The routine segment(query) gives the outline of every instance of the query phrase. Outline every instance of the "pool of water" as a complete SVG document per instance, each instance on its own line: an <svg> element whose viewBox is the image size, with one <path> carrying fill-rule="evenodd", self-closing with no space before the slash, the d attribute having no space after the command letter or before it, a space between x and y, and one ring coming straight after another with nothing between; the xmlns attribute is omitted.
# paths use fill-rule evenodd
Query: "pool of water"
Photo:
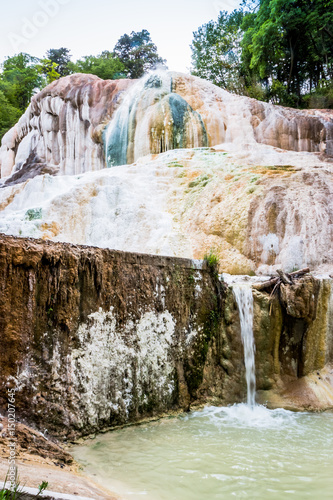
<svg viewBox="0 0 333 500"><path fill-rule="evenodd" d="M303 499L307 498L324 500L333 498L333 413L295 413L280 409L270 410L258 405L252 409L243 403L229 407L208 407L203 410L139 426L130 427L100 435L73 449L74 457L84 466L86 473L96 481L127 499L172 500L224 500L238 498L259 499Z"/></svg>

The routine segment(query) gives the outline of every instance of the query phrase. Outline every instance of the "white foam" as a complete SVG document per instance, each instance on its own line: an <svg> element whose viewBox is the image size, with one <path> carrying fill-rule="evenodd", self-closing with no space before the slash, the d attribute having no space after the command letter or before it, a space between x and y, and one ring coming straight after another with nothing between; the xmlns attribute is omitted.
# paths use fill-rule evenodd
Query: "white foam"
<svg viewBox="0 0 333 500"><path fill-rule="evenodd" d="M277 409L271 410L262 405L256 405L252 407L243 403L225 407L207 407L203 410L192 413L188 418L208 418L210 422L219 427L224 426L235 427L266 429L279 429L283 427L289 427L293 425L297 425L298 414L284 409Z"/></svg>

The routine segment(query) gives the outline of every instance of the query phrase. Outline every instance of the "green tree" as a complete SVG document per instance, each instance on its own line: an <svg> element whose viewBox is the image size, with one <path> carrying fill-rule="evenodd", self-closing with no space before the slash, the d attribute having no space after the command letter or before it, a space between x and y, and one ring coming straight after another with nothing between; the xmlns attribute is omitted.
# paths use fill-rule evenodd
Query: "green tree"
<svg viewBox="0 0 333 500"><path fill-rule="evenodd" d="M38 68L39 60L25 53L21 53L17 55L6 59L2 65L2 72L0 76L0 89L4 94L7 100L14 108L18 109L23 113L29 104L32 97L36 91L42 87L45 82Z"/></svg>
<svg viewBox="0 0 333 500"><path fill-rule="evenodd" d="M242 37L242 32L240 28L244 15L242 10L236 10L229 14L225 11L221 11L216 22L211 21L201 27L193 34L194 38L191 46L192 52L192 74L208 80L223 88L237 92L241 90L242 73L240 44Z"/></svg>
<svg viewBox="0 0 333 500"><path fill-rule="evenodd" d="M307 92L311 92L319 86L321 81L326 81L332 79L333 47L333 0L260 0L258 11L245 17L242 27L245 32L242 42L242 60L248 71L256 74L269 86L271 99L281 104L302 105L302 98Z"/></svg>
<svg viewBox="0 0 333 500"><path fill-rule="evenodd" d="M45 85L47 85L60 78L60 74L56 71L57 65L56 63L51 61L52 60L45 59L41 59L39 65L37 66L40 73L44 76L45 80Z"/></svg>
<svg viewBox="0 0 333 500"><path fill-rule="evenodd" d="M57 73L59 73L60 77L66 76L72 73L71 72L69 64L71 59L70 50L66 48L62 47L58 49L51 49L47 51L46 55L46 59L50 60L51 62L56 64L55 69Z"/></svg>
<svg viewBox="0 0 333 500"><path fill-rule="evenodd" d="M100 55L96 56L86 56L79 60L74 63L69 63L69 69L74 73L82 73L93 74L105 80L109 79L113 79L124 78L126 75L126 69L123 63L109 51L103 51Z"/></svg>
<svg viewBox="0 0 333 500"><path fill-rule="evenodd" d="M4 135L18 120L21 115L22 114L20 110L11 105L7 99L2 91L0 91L0 142Z"/></svg>
<svg viewBox="0 0 333 500"><path fill-rule="evenodd" d="M146 72L157 67L159 65L165 65L166 61L158 55L156 45L152 42L150 34L147 30L143 30L140 32L133 32L129 35L125 34L119 39L114 49L114 54L124 65L126 69L126 76L133 79L142 77Z"/></svg>

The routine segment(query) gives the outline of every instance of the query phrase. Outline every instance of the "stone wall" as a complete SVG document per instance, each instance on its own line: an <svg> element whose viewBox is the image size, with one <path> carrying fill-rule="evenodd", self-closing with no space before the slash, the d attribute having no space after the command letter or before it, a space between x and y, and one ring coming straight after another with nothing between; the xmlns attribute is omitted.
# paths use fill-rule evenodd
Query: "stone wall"
<svg viewBox="0 0 333 500"><path fill-rule="evenodd" d="M245 396L241 338L228 328L222 313L228 289L218 281L217 275L200 261L136 254L36 240L10 237L2 235L0 239L0 353L1 367L0 408L4 413L6 405L6 385L17 387L16 406L19 417L52 434L64 437L72 437L97 431L101 429L178 409L188 409L191 403L211 400L233 402Z"/></svg>

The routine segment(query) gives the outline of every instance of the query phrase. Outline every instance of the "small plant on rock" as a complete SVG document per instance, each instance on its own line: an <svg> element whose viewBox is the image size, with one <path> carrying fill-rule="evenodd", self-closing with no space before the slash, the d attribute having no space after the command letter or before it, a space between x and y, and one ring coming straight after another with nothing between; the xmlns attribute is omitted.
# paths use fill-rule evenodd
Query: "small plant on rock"
<svg viewBox="0 0 333 500"><path fill-rule="evenodd" d="M216 275L218 275L219 269L219 259L218 255L213 251L215 250L211 248L209 252L204 255L204 260L207 264L208 268Z"/></svg>

